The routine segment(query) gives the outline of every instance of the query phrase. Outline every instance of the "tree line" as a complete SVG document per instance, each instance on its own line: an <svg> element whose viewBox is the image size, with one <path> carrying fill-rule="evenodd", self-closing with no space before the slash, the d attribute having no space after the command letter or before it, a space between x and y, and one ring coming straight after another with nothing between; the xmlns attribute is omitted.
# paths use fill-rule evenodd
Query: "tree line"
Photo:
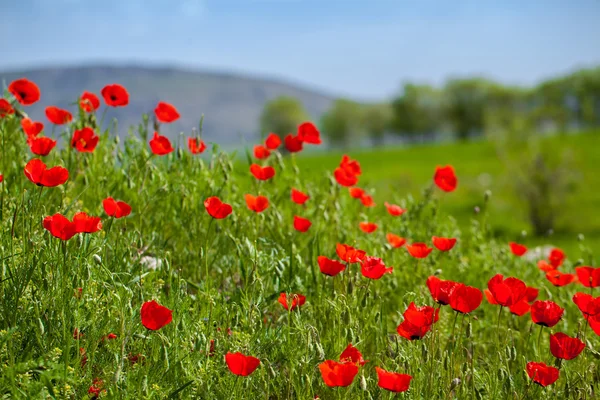
<svg viewBox="0 0 600 400"><path fill-rule="evenodd" d="M450 137L460 140L466 140L513 129L516 123L527 126L527 130L539 132L591 129L600 126L600 67L589 69L583 69L567 75L545 81L535 86L526 88L506 85L484 78L449 79L442 87L421 84L405 83L400 91L391 101L372 104L361 103L345 98L336 99L318 122L319 127L330 146L343 147L371 142L374 146L382 144L387 137L398 137L406 141L436 140L442 137ZM291 97L279 97L267 103L261 116L260 124L262 133L275 132L282 134L294 132L299 123L309 118L301 102Z"/></svg>

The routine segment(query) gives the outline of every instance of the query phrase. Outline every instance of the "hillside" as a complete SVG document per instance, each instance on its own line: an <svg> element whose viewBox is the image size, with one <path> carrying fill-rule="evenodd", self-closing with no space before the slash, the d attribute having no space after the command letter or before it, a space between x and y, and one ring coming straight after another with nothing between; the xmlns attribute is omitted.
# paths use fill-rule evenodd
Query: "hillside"
<svg viewBox="0 0 600 400"><path fill-rule="evenodd" d="M317 118L330 106L332 98L317 92L280 81L223 73L195 71L172 68L158 68L130 66L120 67L102 66L87 66L83 67L62 67L0 72L0 79L6 85L15 78L26 77L36 82L42 91L42 100L28 110L32 118L45 121L44 108L49 105L68 107L75 100L73 96L86 90L98 93L105 84L116 83L124 85L130 93L130 105L124 109L110 110L106 117L117 117L119 121L119 133L122 137L126 132L127 127L138 122L142 113L152 111L159 99L176 105L183 117L168 128L167 134L173 136L181 131L188 132L197 125L201 115L205 115L204 131L206 139L224 145L236 145L242 143L242 137L249 142L258 136L258 119L265 102L282 95L289 95L299 99L312 117Z"/></svg>

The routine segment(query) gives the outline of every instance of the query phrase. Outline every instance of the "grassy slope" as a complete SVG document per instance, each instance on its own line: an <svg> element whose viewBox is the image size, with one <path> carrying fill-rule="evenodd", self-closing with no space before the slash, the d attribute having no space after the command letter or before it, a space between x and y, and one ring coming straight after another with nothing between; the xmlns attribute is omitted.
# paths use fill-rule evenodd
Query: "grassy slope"
<svg viewBox="0 0 600 400"><path fill-rule="evenodd" d="M466 227L474 214L474 206L482 206L484 190L490 189L493 193L489 218L494 230L498 235L511 240L520 240L530 244L552 244L562 246L568 251L578 253L577 235L582 232L586 238L586 244L596 250L600 249L600 220L589 217L595 214L600 203L600 191L593 189L600 186L600 177L597 172L600 159L600 135L598 131L579 135L553 137L546 139L551 147L557 151L568 149L576 155L575 163L580 174L576 190L568 199L568 204L558 217L555 233L550 237L529 237L523 240L520 236L521 230L530 231L525 205L519 200L510 184L510 177L506 176L506 168L498 158L493 143L481 142L413 146L409 148L386 148L379 150L354 151L350 154L361 162L364 174L359 183L362 187L374 190L374 198L379 203L404 197L408 194L419 197L425 182L429 182L436 165L453 164L459 177L459 188L451 195L443 196L442 205L447 212L457 218L461 226ZM299 167L312 174L318 174L325 170L333 170L339 162L342 153L330 153L299 159Z"/></svg>

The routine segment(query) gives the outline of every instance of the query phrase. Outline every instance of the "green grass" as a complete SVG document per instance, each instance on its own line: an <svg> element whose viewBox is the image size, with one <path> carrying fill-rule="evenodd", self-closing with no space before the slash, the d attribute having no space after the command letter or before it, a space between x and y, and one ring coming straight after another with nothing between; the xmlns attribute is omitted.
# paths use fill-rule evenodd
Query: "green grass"
<svg viewBox="0 0 600 400"><path fill-rule="evenodd" d="M377 203L381 204L385 201L398 201L407 196L417 196L430 184L435 166L450 164L455 167L459 180L459 188L441 201L441 209L456 218L461 228L468 228L476 206L483 207L485 190L492 190L488 218L491 228L499 238L523 242L531 246L549 244L562 247L572 255L580 252L579 234L584 234L586 246L593 248L596 252L600 251L600 219L594 217L600 204L600 191L594 189L600 187L600 176L597 172L600 159L600 132L593 131L584 134L556 136L543 139L548 150L558 154L566 151L574 160L576 183L575 191L568 195L565 206L559 210L554 233L540 237L533 236L526 210L526 204L517 196L505 164L499 158L494 144L487 141L463 143L418 145L402 148L397 147L358 151L351 151L351 155L360 161L364 172L359 185L372 193ZM299 159L299 166L313 177L329 173L338 164L343 152L332 152ZM528 232L527 238L522 238L522 231Z"/></svg>
<svg viewBox="0 0 600 400"><path fill-rule="evenodd" d="M150 157L147 142L132 136L121 146L105 133L92 155L58 148L43 160L50 166L67 165L71 176L63 186L40 189L26 179L22 169L31 157L15 116L0 120L1 147L0 260L0 391L3 398L84 398L95 379L102 380L103 398L306 399L388 399L394 397L377 386L376 366L414 376L408 392L398 397L417 399L448 398L506 399L593 398L598 379L599 338L587 328L571 297L583 286L552 287L533 263L509 254L506 238L496 238L499 225L514 237L525 224L508 196L493 183L491 206L475 217L470 210L481 203L484 189L476 178L483 171L500 178L502 171L491 146L483 143L353 153L365 170L359 185L377 190L376 201L391 200L405 205L410 212L393 219L381 205L367 210L331 180L331 171L339 162L339 155L270 158L278 173L271 182L259 183L248 173L248 165L215 148L204 159L180 150L163 157ZM551 299L567 309L563 318L554 328L537 328L528 314L519 318L485 301L470 315L457 317L447 306L441 309L439 323L421 340L407 341L395 333L408 304L434 305L424 281L433 274L483 289L495 273L515 276L540 289L539 299ZM562 363L559 381L545 389L533 384L524 372L527 361L555 362L549 350L549 333L556 332L585 336L588 348L576 359ZM597 222L594 165L597 139L591 135L556 139L576 146L585 173L586 197L572 202L564 214L580 218L568 226L592 233ZM316 261L320 254L334 259L337 242L354 245L394 267L393 273L373 281L363 278L356 263L334 278L321 274ZM348 388L328 388L323 382L318 367L325 359L336 360L349 343L353 343L368 361ZM43 217L61 212L70 218L79 210L102 217L104 228L98 233L76 236L65 242L51 236L42 226ZM384 240L390 231L415 241L430 241L432 235L458 237L459 243L448 254L435 251L421 262L409 256L405 248L391 249ZM158 331L147 331L140 322L140 307L152 298L173 311L173 321ZM435 164L454 163L460 177L460 188L452 194L422 190L430 185ZM236 377L226 368L224 354L239 351L258 357L262 364L248 378ZM109 196L128 202L134 210L129 217L113 220L104 214L101 201ZM212 220L202 204L210 196L217 196L233 206L233 213L223 220ZM308 300L298 311L288 312L276 301L281 292L302 293ZM253 214L244 203L244 193L267 195L272 205L262 214ZM572 273L576 258L592 256L565 241L570 246L563 270ZM310 193L311 198L304 207L289 201L292 186ZM313 224L307 233L296 232L292 226L294 214L309 218ZM367 220L378 223L380 228L370 236L360 231L357 223ZM160 260L161 266L154 270L143 264L144 256ZM214 356L208 356L211 340L215 341ZM131 364L129 356L140 354L139 362ZM113 340L101 339L111 332L118 336Z"/></svg>

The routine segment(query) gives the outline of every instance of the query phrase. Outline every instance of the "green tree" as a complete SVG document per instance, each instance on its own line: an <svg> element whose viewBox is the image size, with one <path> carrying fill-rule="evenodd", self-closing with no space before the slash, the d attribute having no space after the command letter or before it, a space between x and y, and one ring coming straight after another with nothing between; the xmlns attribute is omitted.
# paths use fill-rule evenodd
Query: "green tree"
<svg viewBox="0 0 600 400"><path fill-rule="evenodd" d="M362 132L362 109L359 103L346 99L336 99L332 106L323 116L321 121L321 125L323 133L329 140L333 146L347 147L352 141L359 138Z"/></svg>
<svg viewBox="0 0 600 400"><path fill-rule="evenodd" d="M466 140L473 135L478 135L483 133L485 126L485 109L487 101L488 90L492 84L485 80L477 78L471 79L455 79L448 81L444 89L445 103L445 117L457 137L462 140Z"/></svg>
<svg viewBox="0 0 600 400"><path fill-rule="evenodd" d="M401 95L394 99L391 105L391 111L392 113L389 126L392 132L402 136L414 137L417 135L421 135L438 133L442 128L443 124L440 106L441 106L441 95L440 91L430 86L422 85L405 84Z"/></svg>
<svg viewBox="0 0 600 400"><path fill-rule="evenodd" d="M362 124L366 132L371 139L373 145L377 146L382 144L386 132L390 124L390 120L392 115L392 111L390 105L385 103L383 104L366 105L362 114L363 120Z"/></svg>
<svg viewBox="0 0 600 400"><path fill-rule="evenodd" d="M269 132L274 132L281 135L285 135L289 133L295 133L298 125L308 119L310 119L302 103L296 98L288 96L280 96L266 103L264 108L260 117L260 127L262 135Z"/></svg>

